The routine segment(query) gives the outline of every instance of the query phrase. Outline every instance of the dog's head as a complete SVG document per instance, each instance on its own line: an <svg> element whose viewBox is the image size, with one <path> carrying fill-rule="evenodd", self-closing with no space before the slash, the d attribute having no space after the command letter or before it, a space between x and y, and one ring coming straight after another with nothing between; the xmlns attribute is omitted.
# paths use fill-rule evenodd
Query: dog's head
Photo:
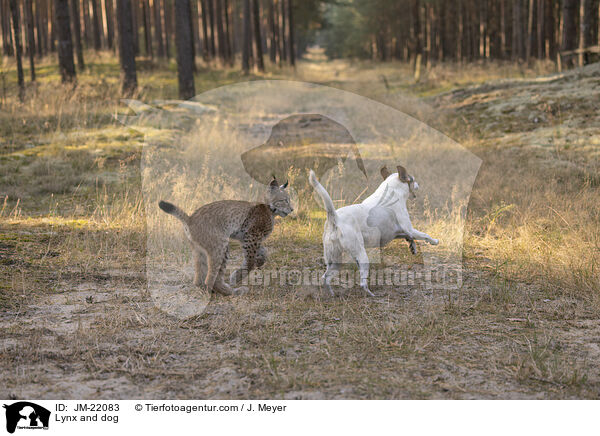
<svg viewBox="0 0 600 436"><path fill-rule="evenodd" d="M288 185L287 181L284 185L279 185L275 177L273 179L270 183L267 192L267 198L269 206L273 214L277 215L281 217L285 217L294 211L291 205L289 194L286 189Z"/></svg>
<svg viewBox="0 0 600 436"><path fill-rule="evenodd" d="M402 190L402 191L406 190L408 195L409 193L414 198L416 198L416 192L419 188L419 186L412 176L407 173L406 169L402 166L397 166L397 173L390 173L386 166L383 166L380 171L381 174L384 180L388 180L388 185L393 188Z"/></svg>

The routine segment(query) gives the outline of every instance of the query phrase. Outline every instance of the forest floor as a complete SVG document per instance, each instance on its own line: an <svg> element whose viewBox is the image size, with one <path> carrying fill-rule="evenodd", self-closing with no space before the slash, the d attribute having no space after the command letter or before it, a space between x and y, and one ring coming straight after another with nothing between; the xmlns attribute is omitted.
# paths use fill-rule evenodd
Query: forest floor
<svg viewBox="0 0 600 436"><path fill-rule="evenodd" d="M41 64L36 87L30 86L25 103L16 101L14 65L4 65L0 121L0 226L0 397L57 399L204 398L255 398L322 399L344 398L535 399L600 398L600 63L557 75L544 63L531 68L511 64L441 65L428 69L416 84L407 65L327 60L315 52L294 71L274 69L250 79L285 78L315 82L356 92L391 105L446 133L484 160L469 202L464 248L462 289L426 300L416 291L392 292L374 287L375 298L366 298L357 290L335 298L305 298L303 293L285 286L253 287L247 295L231 297L214 296L203 316L177 320L156 308L146 288L146 222L141 194L140 156L143 138L116 122L113 115L124 108L118 99L118 66L112 56L88 54L89 70L80 75L77 89L59 84L55 63ZM280 219L268 241L271 267L321 263L323 214L307 219ZM174 66L149 62L140 62L140 101L176 97ZM235 71L201 68L196 77L197 92L248 79ZM394 241L387 250L405 250L403 243Z"/></svg>

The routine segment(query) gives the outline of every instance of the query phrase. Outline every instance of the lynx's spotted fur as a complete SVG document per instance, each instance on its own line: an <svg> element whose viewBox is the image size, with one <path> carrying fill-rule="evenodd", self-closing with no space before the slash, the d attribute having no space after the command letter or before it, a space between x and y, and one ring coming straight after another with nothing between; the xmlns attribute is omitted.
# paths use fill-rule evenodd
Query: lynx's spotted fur
<svg viewBox="0 0 600 436"><path fill-rule="evenodd" d="M254 203L243 201L227 200L214 202L203 206L190 215L171 203L160 201L159 206L163 211L176 217L184 224L184 232L191 243L194 257L195 271L194 285L200 286L205 273L204 283L208 291L216 291L226 295L241 293L247 290L243 286L234 290L223 280L228 254L230 238L241 242L245 257L243 267L231 273L230 282L234 285L240 282L244 273L263 265L266 260L266 251L261 244L273 230L275 216L285 217L293 211L287 191L287 182L280 186L274 178L268 187L266 203Z"/></svg>

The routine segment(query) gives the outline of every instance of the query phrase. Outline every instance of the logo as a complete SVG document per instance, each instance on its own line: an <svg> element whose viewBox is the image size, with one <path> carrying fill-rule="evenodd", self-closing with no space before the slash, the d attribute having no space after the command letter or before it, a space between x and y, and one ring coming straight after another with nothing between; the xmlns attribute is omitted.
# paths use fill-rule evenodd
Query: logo
<svg viewBox="0 0 600 436"><path fill-rule="evenodd" d="M48 429L50 416L50 411L43 407L31 402L20 401L9 405L2 405L6 410L6 428L9 433L14 433L17 428L22 429Z"/></svg>

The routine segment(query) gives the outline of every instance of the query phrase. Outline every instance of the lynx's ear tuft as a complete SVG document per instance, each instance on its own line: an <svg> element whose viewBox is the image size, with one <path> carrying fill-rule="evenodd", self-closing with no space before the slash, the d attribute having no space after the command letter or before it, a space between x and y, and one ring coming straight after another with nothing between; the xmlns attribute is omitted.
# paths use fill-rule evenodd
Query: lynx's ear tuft
<svg viewBox="0 0 600 436"><path fill-rule="evenodd" d="M286 182L282 185L279 187L282 189L286 189L288 186L288 182L286 179Z"/></svg>
<svg viewBox="0 0 600 436"><path fill-rule="evenodd" d="M391 174L387 168L388 167L384 165L380 170L380 173L383 179L386 180L390 174Z"/></svg>
<svg viewBox="0 0 600 436"><path fill-rule="evenodd" d="M410 179L405 168L402 166L397 166L397 167L399 178L402 182L409 183L410 181Z"/></svg>

